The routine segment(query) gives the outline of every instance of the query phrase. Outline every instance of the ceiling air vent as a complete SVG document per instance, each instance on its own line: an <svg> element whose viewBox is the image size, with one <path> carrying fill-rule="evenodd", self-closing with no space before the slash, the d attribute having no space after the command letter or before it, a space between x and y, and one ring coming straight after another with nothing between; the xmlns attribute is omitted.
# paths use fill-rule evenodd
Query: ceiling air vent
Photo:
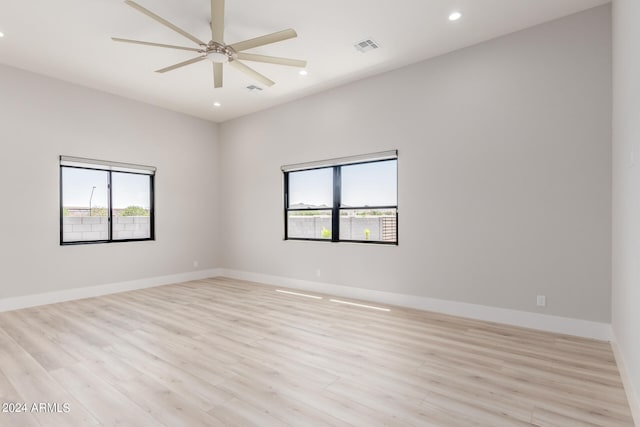
<svg viewBox="0 0 640 427"><path fill-rule="evenodd" d="M369 38L354 44L354 46L359 52L364 53L374 49L378 49L379 47L378 43L373 40L374 39Z"/></svg>
<svg viewBox="0 0 640 427"><path fill-rule="evenodd" d="M252 84L252 85L245 87L250 91L262 91L263 89L257 86Z"/></svg>

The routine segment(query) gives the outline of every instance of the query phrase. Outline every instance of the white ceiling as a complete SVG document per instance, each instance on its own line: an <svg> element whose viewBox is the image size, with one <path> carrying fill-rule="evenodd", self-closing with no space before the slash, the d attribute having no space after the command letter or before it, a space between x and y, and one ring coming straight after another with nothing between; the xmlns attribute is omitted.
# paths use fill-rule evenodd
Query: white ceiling
<svg viewBox="0 0 640 427"><path fill-rule="evenodd" d="M311 1L287 0L226 0L225 42L230 43L293 27L298 33L298 38L254 49L247 52L308 60L308 76L300 76L297 68L251 62L246 63L275 81L275 85L260 92L247 90L246 86L257 83L226 64L224 70L224 88L214 90L211 63L204 61L163 74L154 73L154 70L198 56L192 52L112 42L110 36L194 47L191 42L118 0L0 0L0 29L5 35L0 41L0 62L6 64L213 121L221 122L375 74L393 69L602 4L609 0L337 0ZM205 41L210 40L208 0L135 0L140 4ZM352 44L367 38L373 38L381 48L363 54L356 51ZM464 13L459 21L451 22L446 18L454 9ZM213 107L213 101L221 102L221 107Z"/></svg>

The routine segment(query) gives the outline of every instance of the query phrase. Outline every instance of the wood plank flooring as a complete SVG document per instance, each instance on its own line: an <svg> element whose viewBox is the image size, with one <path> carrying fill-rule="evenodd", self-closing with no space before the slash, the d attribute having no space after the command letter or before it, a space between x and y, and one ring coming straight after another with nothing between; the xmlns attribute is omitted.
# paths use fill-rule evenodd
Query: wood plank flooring
<svg viewBox="0 0 640 427"><path fill-rule="evenodd" d="M276 288L228 279L216 278L14 311L0 314L0 403L26 403L28 412L0 412L0 426L383 426L634 426L609 343L394 307L388 312L333 303L327 295L320 300L276 292ZM33 403L58 403L58 410L30 411ZM68 404L68 412L59 409Z"/></svg>

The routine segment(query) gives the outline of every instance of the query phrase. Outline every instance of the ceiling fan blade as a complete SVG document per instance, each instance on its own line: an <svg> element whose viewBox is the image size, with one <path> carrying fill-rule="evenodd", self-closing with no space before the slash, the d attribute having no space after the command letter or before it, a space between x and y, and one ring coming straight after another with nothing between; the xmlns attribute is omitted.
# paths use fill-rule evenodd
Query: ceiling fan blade
<svg viewBox="0 0 640 427"><path fill-rule="evenodd" d="M146 15L169 28L189 39L195 43L199 45L206 45L206 43L202 41L173 24L161 17L131 0L125 0L125 3L133 8Z"/></svg>
<svg viewBox="0 0 640 427"><path fill-rule="evenodd" d="M149 42L135 40L112 37L112 41L120 42L145 45L159 47L190 51L199 52L202 50L195 48L185 47L172 45L164 44Z"/></svg>
<svg viewBox="0 0 640 427"><path fill-rule="evenodd" d="M252 78L268 86L272 86L276 83L274 82L238 60L234 60L229 62L229 64L238 70L248 75Z"/></svg>
<svg viewBox="0 0 640 427"><path fill-rule="evenodd" d="M175 69L188 65L204 60L205 58L204 56L200 56L195 58L175 64L171 66L156 70L157 73L162 73L174 70Z"/></svg>
<svg viewBox="0 0 640 427"><path fill-rule="evenodd" d="M247 53L241 52L237 54L237 58L243 60L259 62L290 66L303 68L307 66L307 61L294 59L284 58L269 56Z"/></svg>
<svg viewBox="0 0 640 427"><path fill-rule="evenodd" d="M222 87L223 77L223 64L221 63L213 63L214 84L214 88L220 88Z"/></svg>
<svg viewBox="0 0 640 427"><path fill-rule="evenodd" d="M225 0L211 0L211 18L212 40L219 43L224 44L224 18Z"/></svg>
<svg viewBox="0 0 640 427"><path fill-rule="evenodd" d="M238 52L265 45L297 37L297 33L292 29L288 29L255 38L243 41L229 45L237 52Z"/></svg>

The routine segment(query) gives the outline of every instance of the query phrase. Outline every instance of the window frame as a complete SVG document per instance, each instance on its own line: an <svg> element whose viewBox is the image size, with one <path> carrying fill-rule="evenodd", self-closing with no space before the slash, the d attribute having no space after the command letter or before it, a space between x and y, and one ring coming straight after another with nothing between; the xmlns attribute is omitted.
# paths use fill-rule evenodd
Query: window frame
<svg viewBox="0 0 640 427"><path fill-rule="evenodd" d="M339 159L333 164L318 166L296 168L291 170L286 170L286 166L282 168L283 175L284 197L284 240L303 241L317 241L337 243L358 243L399 246L399 212L397 200L398 196L397 181L396 179L396 205L376 206L357 206L345 208L341 207L342 189L341 171L343 166L350 166L364 164L369 164L390 161L396 161L396 177L397 175L398 156L392 158L388 158L354 161L344 161L342 164ZM348 210L361 210L363 209L371 210L390 209L395 209L396 229L396 237L395 241L368 240L348 239L340 239L340 226L341 212ZM314 170L319 169L333 169L333 181L332 185L333 201L332 207L323 209L289 208L289 174L292 173ZM288 228L289 212L295 212L297 211L326 211L331 212L331 238L290 237Z"/></svg>
<svg viewBox="0 0 640 427"><path fill-rule="evenodd" d="M153 170L152 173L135 172L136 165L128 165L130 170L115 170L105 167L90 167L92 160L88 159L78 159L79 162L85 161L87 166L67 165L62 165L65 156L60 156L59 171L59 201L60 207L59 214L60 218L59 225L60 225L59 236L60 246L69 246L89 244L118 243L128 242L155 241L155 168L145 167L148 170ZM107 205L108 238L104 239L73 241L64 241L64 220L63 185L64 187L63 172L64 168L101 171L107 174ZM149 213L149 237L141 238L113 239L112 180L112 173L126 173L127 174L149 176L149 196L150 200ZM93 161L95 165L127 165L122 163L102 161Z"/></svg>

